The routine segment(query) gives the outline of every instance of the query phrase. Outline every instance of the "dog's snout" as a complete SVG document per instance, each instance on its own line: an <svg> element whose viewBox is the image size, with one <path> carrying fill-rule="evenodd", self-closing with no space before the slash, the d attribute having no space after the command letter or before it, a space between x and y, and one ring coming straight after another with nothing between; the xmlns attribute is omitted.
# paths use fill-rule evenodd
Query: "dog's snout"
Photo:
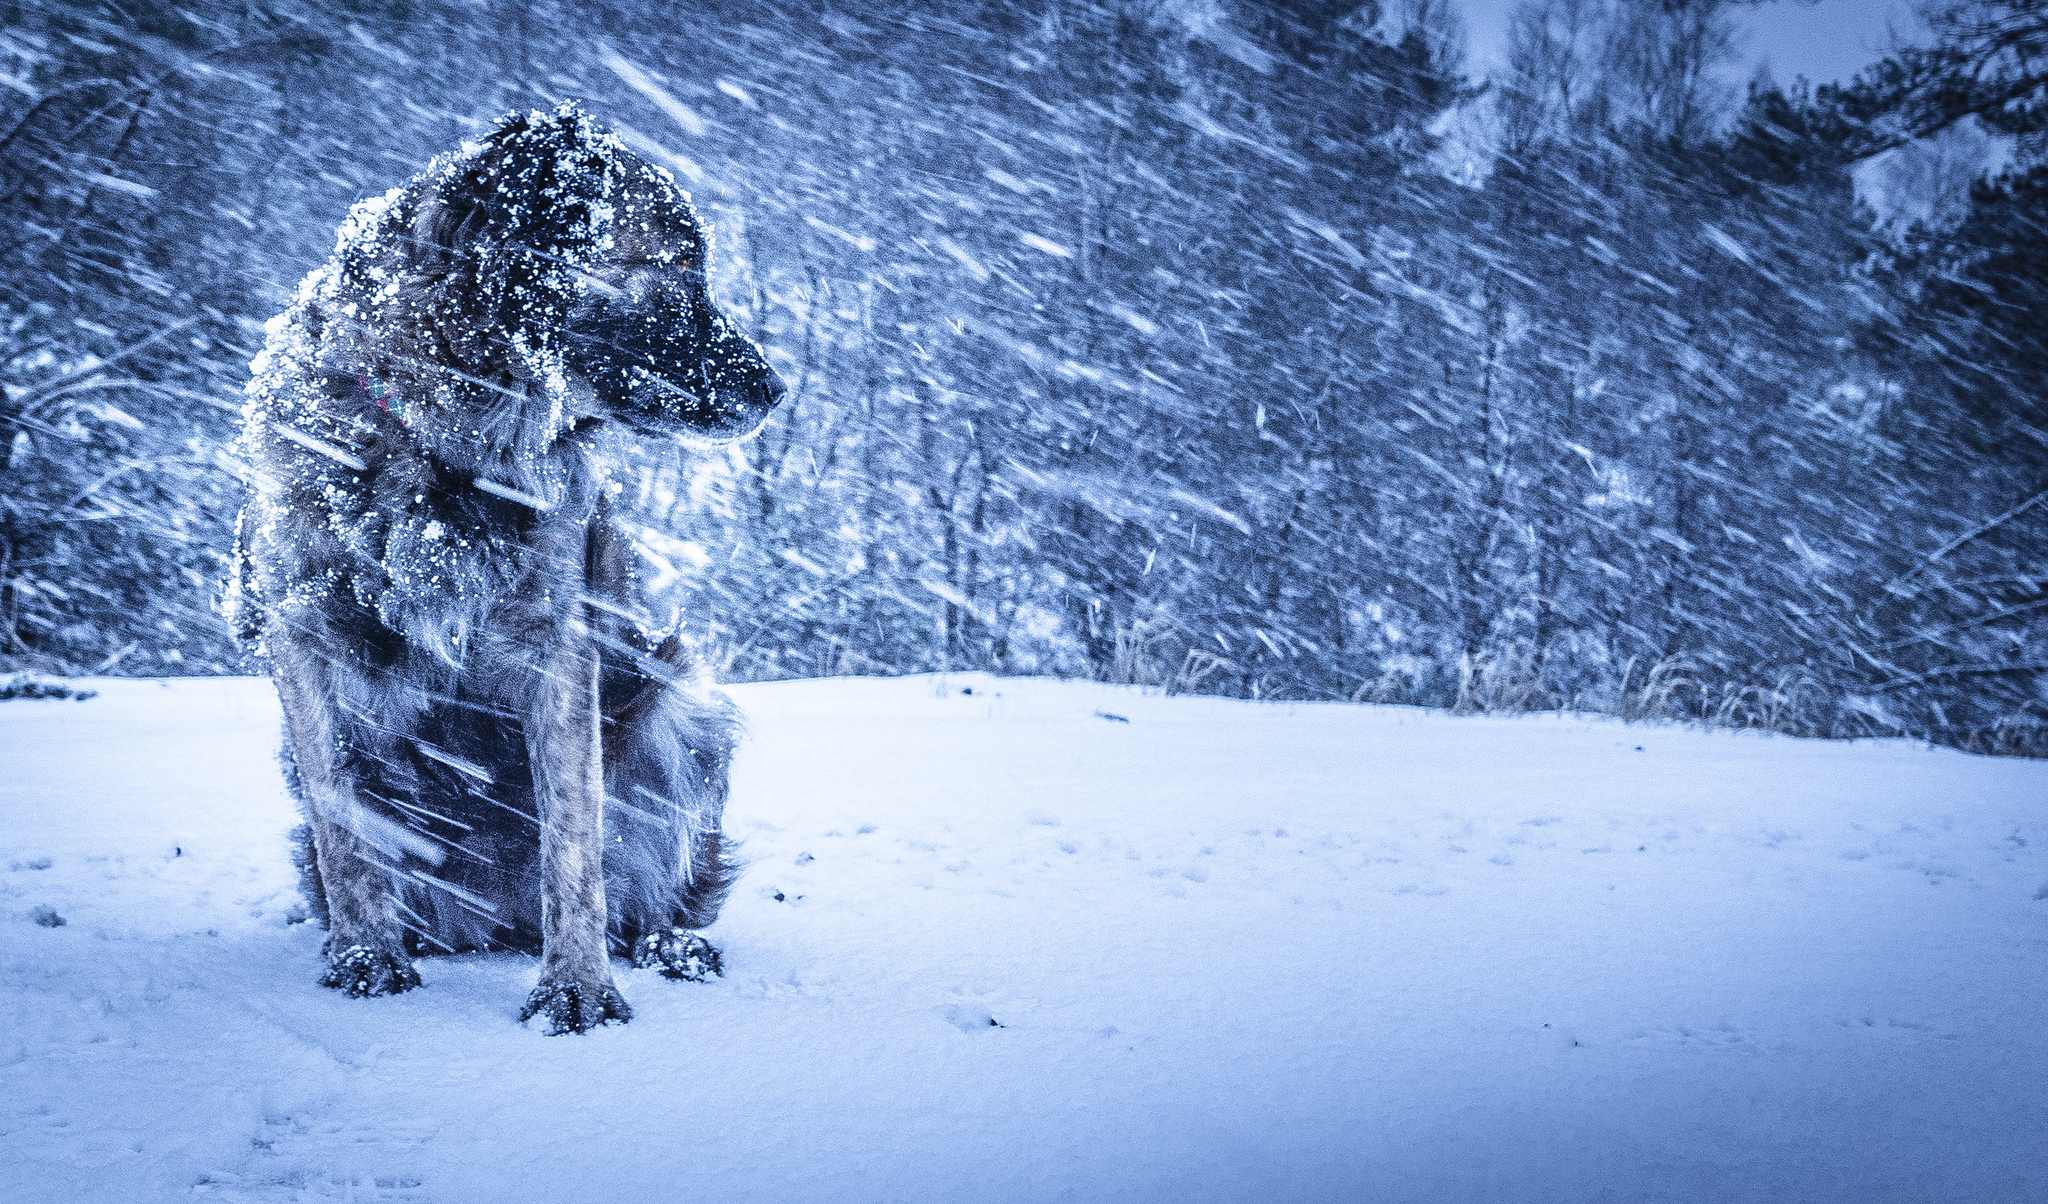
<svg viewBox="0 0 2048 1204"><path fill-rule="evenodd" d="M569 366L588 380L609 415L646 429L721 442L751 435L788 393L761 351L709 297L700 274L665 266L637 268L620 277L611 295L592 291L567 324L565 345Z"/></svg>

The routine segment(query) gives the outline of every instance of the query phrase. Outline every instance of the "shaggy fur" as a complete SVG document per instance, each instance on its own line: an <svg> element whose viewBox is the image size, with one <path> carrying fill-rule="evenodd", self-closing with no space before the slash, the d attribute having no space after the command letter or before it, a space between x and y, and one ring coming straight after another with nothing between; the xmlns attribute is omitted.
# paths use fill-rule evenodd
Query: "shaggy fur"
<svg viewBox="0 0 2048 1204"><path fill-rule="evenodd" d="M330 930L324 984L364 996L419 986L411 953L503 949L539 951L543 974L521 1017L544 1014L556 1033L629 1018L608 966L614 949L678 978L718 971L717 952L691 931L712 922L735 874L719 829L738 716L702 679L682 641L643 622L626 539L610 519L608 469L658 439L731 440L753 432L782 393L760 353L712 305L703 279L704 235L685 194L572 107L507 117L486 138L349 214L330 262L310 274L254 364L241 447L252 469L253 495L241 519L229 617L269 661L287 716L287 780L307 812L302 878Z"/></svg>

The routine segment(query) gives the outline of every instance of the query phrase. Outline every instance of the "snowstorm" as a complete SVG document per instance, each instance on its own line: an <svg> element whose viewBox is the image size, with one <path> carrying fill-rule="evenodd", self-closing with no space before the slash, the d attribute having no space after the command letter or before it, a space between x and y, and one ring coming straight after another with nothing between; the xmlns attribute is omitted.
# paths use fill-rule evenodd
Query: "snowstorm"
<svg viewBox="0 0 2048 1204"><path fill-rule="evenodd" d="M0 2L0 1017L0 1199L1768 1200L2040 1200L2048 903L2048 1L1934 0L1828 26L1842 0L708 0L692 3ZM748 718L731 770L732 892L708 983L618 970L637 1019L548 1043L511 1016L535 959L491 948L417 959L423 990L350 1000L316 986L325 905L300 892L270 650L250 613L249 524L263 523L274 599L348 591L401 642L471 676L502 582L491 515L544 516L580 497L572 377L667 425L608 428L587 491L621 533L631 605L598 606L641 654L681 646ZM402 345L335 419L313 320L390 321L414 230L393 206L453 179L494 136L568 122L612 174L641 172L702 236L637 276L726 355L691 396L540 324L515 331L527 410L453 368L416 384ZM518 249L541 267L447 306L622 318L603 189L565 242ZM356 486L383 439L464 471L463 511ZM454 404L499 405L531 456L478 460L427 419ZM468 821L396 804L393 848L458 846ZM292 526L279 499L349 492L351 524ZM428 747L405 756L453 783L476 768Z"/></svg>

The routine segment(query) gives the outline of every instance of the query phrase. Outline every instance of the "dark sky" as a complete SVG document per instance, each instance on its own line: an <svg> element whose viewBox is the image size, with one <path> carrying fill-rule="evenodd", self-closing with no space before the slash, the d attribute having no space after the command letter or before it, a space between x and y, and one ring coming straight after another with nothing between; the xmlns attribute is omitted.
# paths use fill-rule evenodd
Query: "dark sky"
<svg viewBox="0 0 2048 1204"><path fill-rule="evenodd" d="M1803 74L1816 83L1848 78L1863 66L1883 56L1890 43L1887 21L1895 22L1901 34L1909 38L1918 27L1907 0L1821 0L1815 4L1795 0L1766 0L1764 4L1739 10L1745 66L1739 74L1745 81L1759 65L1767 64L1777 82L1786 83ZM1505 46L1507 17L1516 0L1461 0L1471 41L1470 73L1483 76Z"/></svg>

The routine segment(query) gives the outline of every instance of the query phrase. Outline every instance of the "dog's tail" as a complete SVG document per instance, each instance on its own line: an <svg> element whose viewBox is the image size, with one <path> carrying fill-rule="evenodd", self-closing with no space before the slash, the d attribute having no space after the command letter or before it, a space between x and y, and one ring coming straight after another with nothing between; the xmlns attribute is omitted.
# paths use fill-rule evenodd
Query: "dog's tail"
<svg viewBox="0 0 2048 1204"><path fill-rule="evenodd" d="M604 743L607 794L605 872L611 931L623 939L672 925L702 929L715 919L741 868L721 828L731 757L742 730L737 710L724 696L691 681L689 650L673 637L654 652L645 683L623 704L606 710Z"/></svg>

